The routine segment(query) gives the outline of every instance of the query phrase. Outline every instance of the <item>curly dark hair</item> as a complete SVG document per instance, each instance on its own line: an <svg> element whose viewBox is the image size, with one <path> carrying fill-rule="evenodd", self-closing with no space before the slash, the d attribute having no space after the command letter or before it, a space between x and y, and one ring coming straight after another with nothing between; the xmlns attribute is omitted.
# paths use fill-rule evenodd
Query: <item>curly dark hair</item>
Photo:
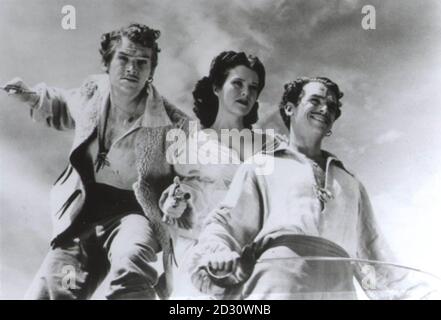
<svg viewBox="0 0 441 320"><path fill-rule="evenodd" d="M127 26L120 29L105 33L101 37L100 47L99 51L102 57L102 62L107 69L113 57L117 46L121 41L124 36L134 43L141 45L148 48L151 48L153 52L151 67L153 73L158 63L158 54L160 50L156 41L160 36L160 31L152 29L145 25L136 23L132 23Z"/></svg>
<svg viewBox="0 0 441 320"><path fill-rule="evenodd" d="M199 119L201 124L204 128L208 128L212 126L218 114L219 103L218 98L213 91L213 85L218 88L222 87L228 76L230 70L241 65L245 66L256 72L259 79L258 88L258 95L260 94L265 84L265 69L260 60L256 57L242 52L228 51L224 51L217 56L212 60L208 77L204 77L197 82L193 91L194 105L193 111ZM249 112L243 119L243 123L246 128L250 128L258 119L258 103L257 101Z"/></svg>
<svg viewBox="0 0 441 320"><path fill-rule="evenodd" d="M284 92L281 101L279 105L279 110L284 123L290 130L290 118L285 112L285 105L290 102L297 106L299 102L303 95L303 88L307 83L314 82L319 82L323 84L336 95L338 108L336 114L336 119L340 118L342 104L340 100L344 95L337 84L328 78L324 77L302 77L284 85Z"/></svg>

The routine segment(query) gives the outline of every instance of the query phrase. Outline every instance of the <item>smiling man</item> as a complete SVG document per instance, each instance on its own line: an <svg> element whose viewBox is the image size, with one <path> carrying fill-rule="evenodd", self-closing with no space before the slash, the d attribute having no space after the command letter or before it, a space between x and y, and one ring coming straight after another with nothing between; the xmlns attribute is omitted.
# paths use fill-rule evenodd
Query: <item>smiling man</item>
<svg viewBox="0 0 441 320"><path fill-rule="evenodd" d="M289 141L283 144L271 155L255 155L260 159L241 166L236 174L225 199L211 215L199 239L190 267L193 283L203 292L225 298L260 299L353 299L357 297L353 281L353 275L359 280L368 295L373 298L426 298L429 290L424 283L411 280L408 273L383 262L392 262L393 258L376 222L365 188L337 157L321 148L323 139L330 135L333 124L340 115L342 93L337 84L326 78L301 78L286 85L280 108L281 115L290 132ZM257 175L260 163L263 167L267 161L274 161L274 171L268 175ZM372 285L365 286L366 278L370 279ZM366 260L380 263L365 265Z"/></svg>
<svg viewBox="0 0 441 320"><path fill-rule="evenodd" d="M187 117L163 98L152 84L154 72L157 65L159 48L156 42L161 32L139 24L131 24L126 27L102 35L100 51L106 74L90 76L79 89L67 90L51 88L41 83L31 90L22 80L17 78L8 82L4 87L12 96L30 105L32 118L58 130L75 129L75 136L67 167L56 181L51 193L51 204L54 232L50 250L27 295L28 299L84 299L90 297L106 275L104 295L109 299L154 299L158 296L167 297L170 293L170 278L172 254L171 230L161 222L161 212L158 207L159 196L166 186L170 185L174 175L172 166L167 163L165 155L169 144L166 140L166 133L173 128L188 129ZM156 260L156 254L163 250L165 276L159 277L152 265Z"/></svg>

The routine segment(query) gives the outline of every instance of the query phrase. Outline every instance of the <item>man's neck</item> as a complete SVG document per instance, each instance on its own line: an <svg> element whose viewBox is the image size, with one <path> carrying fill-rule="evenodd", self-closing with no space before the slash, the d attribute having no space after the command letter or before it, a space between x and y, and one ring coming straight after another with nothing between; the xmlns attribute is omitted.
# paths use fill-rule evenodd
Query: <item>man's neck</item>
<svg viewBox="0 0 441 320"><path fill-rule="evenodd" d="M300 136L295 134L294 130L291 129L290 133L289 146L293 149L311 159L316 161L322 159L321 141L321 137L316 137L312 135L308 136Z"/></svg>
<svg viewBox="0 0 441 320"><path fill-rule="evenodd" d="M111 92L110 97L111 108L116 111L120 114L127 117L137 117L143 112L145 104L145 96L139 95L135 97L128 97L117 93Z"/></svg>

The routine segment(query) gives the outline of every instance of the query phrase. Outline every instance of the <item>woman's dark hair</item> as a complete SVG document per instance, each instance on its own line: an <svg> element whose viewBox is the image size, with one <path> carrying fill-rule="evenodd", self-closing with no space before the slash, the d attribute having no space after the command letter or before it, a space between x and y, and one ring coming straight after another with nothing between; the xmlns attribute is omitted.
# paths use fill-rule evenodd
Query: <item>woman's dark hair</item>
<svg viewBox="0 0 441 320"><path fill-rule="evenodd" d="M101 36L101 42L99 51L102 57L102 62L107 69L112 59L118 44L119 44L124 36L134 43L141 45L148 48L151 48L153 52L151 67L153 73L158 63L158 54L160 50L156 41L160 35L160 31L152 29L145 25L134 23L132 23L125 27L106 33Z"/></svg>
<svg viewBox="0 0 441 320"><path fill-rule="evenodd" d="M302 77L284 85L284 92L281 101L279 105L279 110L284 123L290 129L290 118L285 112L285 107L288 102L290 102L297 106L303 96L303 88L307 83L314 82L319 82L325 85L328 89L334 93L337 99L337 103L338 107L336 113L336 119L340 118L341 112L341 108L342 104L340 100L344 95L337 84L328 78L324 77L316 77L312 78L306 77Z"/></svg>
<svg viewBox="0 0 441 320"><path fill-rule="evenodd" d="M258 88L258 95L260 94L265 84L265 69L262 63L257 57L245 54L244 52L224 51L214 58L211 64L208 77L204 77L197 82L193 91L194 105L193 111L199 119L201 124L204 128L208 128L212 126L218 114L219 103L218 98L213 91L213 86L221 89L228 76L229 71L237 66L244 65L257 73L259 79ZM243 119L243 124L246 128L250 128L258 119L258 103L257 101L249 112Z"/></svg>

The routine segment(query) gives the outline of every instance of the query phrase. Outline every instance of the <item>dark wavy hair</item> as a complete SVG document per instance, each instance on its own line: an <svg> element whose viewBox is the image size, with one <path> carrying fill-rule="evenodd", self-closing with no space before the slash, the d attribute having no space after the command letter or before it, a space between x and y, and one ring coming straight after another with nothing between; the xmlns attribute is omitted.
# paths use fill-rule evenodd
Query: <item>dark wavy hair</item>
<svg viewBox="0 0 441 320"><path fill-rule="evenodd" d="M328 78L324 77L302 77L284 85L284 92L281 101L279 105L279 110L284 123L290 130L290 118L285 112L285 105L290 102L297 106L304 93L303 88L307 83L314 82L319 82L323 84L331 91L336 95L338 108L337 107L336 119L340 118L342 104L340 100L344 95L337 84Z"/></svg>
<svg viewBox="0 0 441 320"><path fill-rule="evenodd" d="M213 86L221 88L228 77L229 71L237 66L244 65L257 73L259 79L258 88L258 97L264 87L265 83L265 69L260 60L256 57L242 52L228 51L224 51L217 56L212 60L208 77L204 77L197 82L193 91L194 105L193 111L199 119L201 124L204 128L208 128L212 126L218 114L219 103L218 98L213 91ZM257 101L249 112L243 119L243 124L246 128L250 128L258 119L258 103Z"/></svg>
<svg viewBox="0 0 441 320"><path fill-rule="evenodd" d="M112 59L118 44L119 44L124 36L134 43L141 45L148 48L151 48L153 52L151 66L152 74L158 63L158 54L160 50L156 41L160 36L160 31L152 29L145 25L136 23L132 23L127 26L120 29L105 33L101 37L101 42L99 51L101 55L103 64L107 69Z"/></svg>

